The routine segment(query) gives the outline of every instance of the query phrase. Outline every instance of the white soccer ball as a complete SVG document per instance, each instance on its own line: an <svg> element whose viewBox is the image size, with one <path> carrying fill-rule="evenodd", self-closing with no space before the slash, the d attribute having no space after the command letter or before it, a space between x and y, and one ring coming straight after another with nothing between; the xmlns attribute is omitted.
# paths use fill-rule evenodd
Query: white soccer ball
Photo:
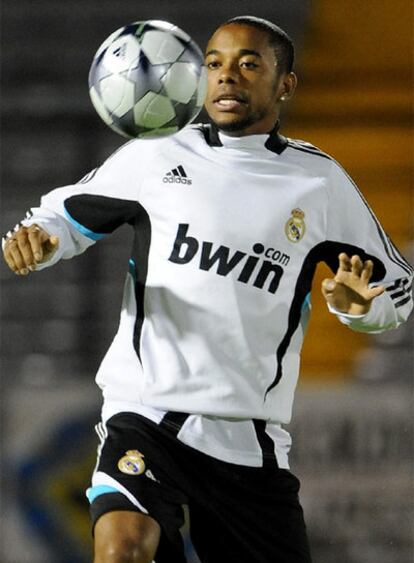
<svg viewBox="0 0 414 563"><path fill-rule="evenodd" d="M97 112L105 123L119 134L131 138L148 138L174 134L196 118L203 105L206 91L207 77L200 48L186 33L173 24L156 20L129 23L109 36L100 47L94 57L89 74L89 89L92 102Z"/></svg>

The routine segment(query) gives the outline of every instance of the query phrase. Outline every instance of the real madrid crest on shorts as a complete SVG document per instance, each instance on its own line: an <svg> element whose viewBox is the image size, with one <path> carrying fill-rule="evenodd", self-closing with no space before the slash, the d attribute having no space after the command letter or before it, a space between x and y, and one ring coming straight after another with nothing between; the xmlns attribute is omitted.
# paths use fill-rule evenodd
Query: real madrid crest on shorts
<svg viewBox="0 0 414 563"><path fill-rule="evenodd" d="M285 232L288 239L292 242L298 242L302 239L304 235L306 230L306 226L304 220L305 214L300 208L296 208L291 211L292 215L288 220L285 225Z"/></svg>
<svg viewBox="0 0 414 563"><path fill-rule="evenodd" d="M118 462L118 469L122 472L129 475L141 475L145 470L145 463L143 459L144 455L137 450L128 450L125 455Z"/></svg>

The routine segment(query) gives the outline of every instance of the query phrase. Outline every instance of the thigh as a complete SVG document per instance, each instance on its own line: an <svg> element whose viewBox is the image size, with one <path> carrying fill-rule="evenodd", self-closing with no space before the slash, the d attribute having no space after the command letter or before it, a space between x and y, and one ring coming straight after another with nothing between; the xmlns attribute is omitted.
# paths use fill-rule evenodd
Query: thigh
<svg viewBox="0 0 414 563"><path fill-rule="evenodd" d="M111 561L127 561L141 563L149 563L153 561L160 541L160 527L155 520L148 516L138 512L130 511L111 511L101 516L94 527L94 563L103 563Z"/></svg>
<svg viewBox="0 0 414 563"><path fill-rule="evenodd" d="M191 535L194 546L203 563L224 563L235 560L239 563L250 563L255 560L264 563L310 563L311 559L303 513L298 497L299 481L287 470L266 470L228 466L211 476L211 481L206 488L209 492L208 498L199 497L190 503L190 517Z"/></svg>
<svg viewBox="0 0 414 563"><path fill-rule="evenodd" d="M179 531L184 521L182 506L187 499L176 484L175 473L179 470L176 466L168 444L162 435L156 435L156 429L134 414L122 414L111 418L100 430L102 441L99 451L98 461L92 480L92 486L87 493L94 530L98 533L95 545L101 544L104 534L100 531L106 526L113 530L115 539L125 537L127 541L134 536L132 532L134 528L145 530L149 542L153 546L156 526L160 532L157 554L155 559L156 563L180 563L185 561L183 542ZM170 559L166 558L165 553L169 553Z"/></svg>

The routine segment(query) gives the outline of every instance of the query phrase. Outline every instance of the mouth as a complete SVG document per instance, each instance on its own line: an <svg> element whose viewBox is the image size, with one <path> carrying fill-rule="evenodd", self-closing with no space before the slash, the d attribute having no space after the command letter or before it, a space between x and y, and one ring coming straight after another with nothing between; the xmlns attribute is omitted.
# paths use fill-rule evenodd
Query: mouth
<svg viewBox="0 0 414 563"><path fill-rule="evenodd" d="M222 94L213 100L213 103L216 108L222 111L235 111L243 106L247 105L247 100L242 96L238 94Z"/></svg>

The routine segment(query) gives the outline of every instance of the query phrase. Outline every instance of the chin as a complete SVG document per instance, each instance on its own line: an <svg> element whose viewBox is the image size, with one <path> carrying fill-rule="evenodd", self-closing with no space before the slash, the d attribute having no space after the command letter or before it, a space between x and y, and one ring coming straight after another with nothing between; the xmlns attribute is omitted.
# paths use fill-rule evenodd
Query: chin
<svg viewBox="0 0 414 563"><path fill-rule="evenodd" d="M210 118L215 125L222 131L232 133L244 131L246 128L254 124L255 120L251 118L243 118L227 119L223 120L219 119L215 119L214 117L210 116Z"/></svg>

